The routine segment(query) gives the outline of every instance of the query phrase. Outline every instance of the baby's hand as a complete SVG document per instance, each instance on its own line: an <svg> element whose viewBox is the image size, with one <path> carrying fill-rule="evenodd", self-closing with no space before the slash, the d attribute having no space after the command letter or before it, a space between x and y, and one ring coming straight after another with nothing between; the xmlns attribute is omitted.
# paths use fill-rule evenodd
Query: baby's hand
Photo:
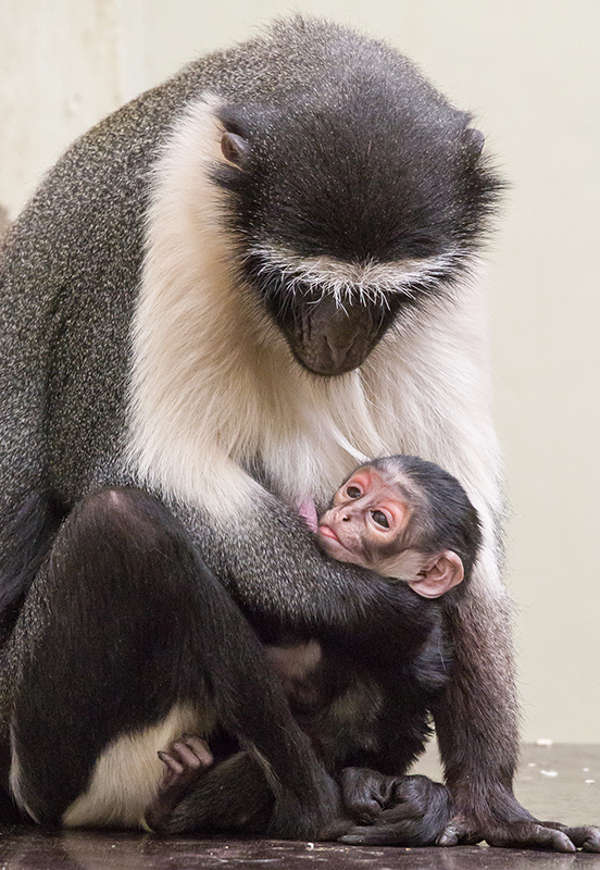
<svg viewBox="0 0 600 870"><path fill-rule="evenodd" d="M315 505L313 499L307 498L298 504L297 508L300 516L307 524L312 531L316 534L318 527L318 518Z"/></svg>

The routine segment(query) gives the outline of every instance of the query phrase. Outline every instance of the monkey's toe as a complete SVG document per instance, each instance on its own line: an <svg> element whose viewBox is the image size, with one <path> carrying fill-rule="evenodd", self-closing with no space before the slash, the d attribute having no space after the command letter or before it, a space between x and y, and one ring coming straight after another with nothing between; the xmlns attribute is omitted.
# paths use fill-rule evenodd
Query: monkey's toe
<svg viewBox="0 0 600 870"><path fill-rule="evenodd" d="M167 750L157 752L167 769L161 788L186 787L190 782L194 781L199 774L213 764L214 759L207 742L198 736L185 733L172 742Z"/></svg>
<svg viewBox="0 0 600 870"><path fill-rule="evenodd" d="M213 755L207 742L196 735L185 733L179 738L193 754L203 767L211 767L214 761Z"/></svg>

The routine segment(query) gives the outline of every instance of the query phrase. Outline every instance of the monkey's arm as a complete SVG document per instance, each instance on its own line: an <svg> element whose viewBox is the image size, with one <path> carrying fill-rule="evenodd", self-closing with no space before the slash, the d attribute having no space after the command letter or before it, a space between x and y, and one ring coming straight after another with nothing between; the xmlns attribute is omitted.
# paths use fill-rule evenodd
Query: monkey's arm
<svg viewBox="0 0 600 870"><path fill-rule="evenodd" d="M251 481L252 498L236 510L235 518L227 522L216 521L201 510L176 509L210 567L230 589L234 597L254 621L276 628L280 625L306 634L331 638L369 648L373 655L395 655L410 648L425 636L434 617L432 603L419 597L403 584L389 582L369 571L333 560L321 553L304 521L269 493ZM240 492L249 480L241 469L236 469L240 476Z"/></svg>
<svg viewBox="0 0 600 870"><path fill-rule="evenodd" d="M510 602L502 582L502 521L504 513L500 456L491 416L489 392L486 315L479 288L474 284L449 306L435 313L432 326L398 347L398 363L402 376L402 393L391 392L385 407L390 429L401 421L401 441L398 451L432 460L459 479L478 513L482 524L483 545L469 585L448 614L455 659L452 678L443 700L435 711L436 730L449 786L457 812L443 843L483 839L498 845L545 846L567 851L577 842L592 850L600 849L600 836L590 828L580 829L570 841L562 832L538 824L513 796L512 783L518 752L518 713L512 655ZM441 606L448 609L449 597L440 598Z"/></svg>
<svg viewBox="0 0 600 870"><path fill-rule="evenodd" d="M473 597L461 604L461 610L450 609L448 619L454 644L455 676L435 710L436 729L448 784L455 806L455 815L438 842L442 845L453 845L460 842L477 842L483 838L491 845L511 847L544 847L566 852L574 851L575 846L593 852L600 852L600 829L592 826L572 827L536 820L514 797L512 782L517 760L518 736L514 684L506 678L512 674L512 650L507 628L510 623L510 604L506 597Z"/></svg>

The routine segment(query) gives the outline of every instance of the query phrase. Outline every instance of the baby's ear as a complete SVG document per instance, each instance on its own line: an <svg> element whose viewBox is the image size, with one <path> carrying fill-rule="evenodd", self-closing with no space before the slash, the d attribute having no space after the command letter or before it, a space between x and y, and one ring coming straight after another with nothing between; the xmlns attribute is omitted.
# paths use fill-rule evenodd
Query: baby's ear
<svg viewBox="0 0 600 870"><path fill-rule="evenodd" d="M464 570L461 558L454 551L446 550L426 562L424 566L415 580L409 581L408 585L418 594L427 598L435 598L439 597L464 580Z"/></svg>

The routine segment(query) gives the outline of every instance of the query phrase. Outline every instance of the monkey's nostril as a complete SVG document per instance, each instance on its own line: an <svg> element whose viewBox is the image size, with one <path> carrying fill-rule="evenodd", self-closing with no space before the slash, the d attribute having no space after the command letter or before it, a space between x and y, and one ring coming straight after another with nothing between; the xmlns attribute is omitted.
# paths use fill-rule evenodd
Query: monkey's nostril
<svg viewBox="0 0 600 870"><path fill-rule="evenodd" d="M349 521L351 516L345 515L343 516L342 517L342 521L345 522Z"/></svg>

